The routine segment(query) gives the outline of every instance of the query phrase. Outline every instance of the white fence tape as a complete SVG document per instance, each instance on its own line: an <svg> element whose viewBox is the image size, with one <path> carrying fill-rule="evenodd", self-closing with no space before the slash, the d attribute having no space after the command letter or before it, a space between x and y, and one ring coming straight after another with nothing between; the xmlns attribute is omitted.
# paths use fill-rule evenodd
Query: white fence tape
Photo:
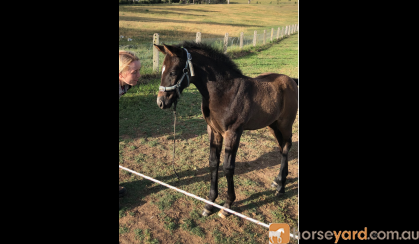
<svg viewBox="0 0 419 244"><path fill-rule="evenodd" d="M266 224L251 218L227 208L224 207L192 194L162 182L134 171L119 165L119 168L140 176L147 179L165 186L172 189L199 200L228 212L240 217L251 221L264 227L269 228L269 225ZM290 233L290 236L294 238L298 238L298 236L294 236L294 235Z"/></svg>

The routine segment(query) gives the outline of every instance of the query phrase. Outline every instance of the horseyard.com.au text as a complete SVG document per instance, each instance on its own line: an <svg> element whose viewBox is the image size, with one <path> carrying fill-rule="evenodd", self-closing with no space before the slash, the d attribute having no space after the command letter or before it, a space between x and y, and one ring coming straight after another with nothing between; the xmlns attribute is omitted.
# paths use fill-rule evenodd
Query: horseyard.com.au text
<svg viewBox="0 0 419 244"><path fill-rule="evenodd" d="M354 230L350 231L304 231L300 234L300 232L295 232L294 228L291 233L298 236L298 239L302 239L306 240L310 239L315 240L324 240L322 239L330 240L335 240L334 243L338 243L339 240L401 240L419 240L419 231L405 231L401 232L397 231L370 231L369 233L366 226L364 230L358 231Z"/></svg>

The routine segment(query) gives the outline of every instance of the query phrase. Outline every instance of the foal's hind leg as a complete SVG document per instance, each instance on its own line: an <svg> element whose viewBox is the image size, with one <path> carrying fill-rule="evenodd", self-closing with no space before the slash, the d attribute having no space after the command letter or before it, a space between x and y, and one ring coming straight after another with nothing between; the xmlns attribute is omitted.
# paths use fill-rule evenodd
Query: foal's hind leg
<svg viewBox="0 0 419 244"><path fill-rule="evenodd" d="M218 195L218 172L220 160L220 155L223 141L223 137L218 133L212 130L208 124L207 129L210 141L210 151L209 162L211 178L211 182L209 198L210 202L214 202ZM206 204L203 211L202 216L208 216L212 214L213 206L209 204Z"/></svg>
<svg viewBox="0 0 419 244"><path fill-rule="evenodd" d="M275 126L276 123L273 124L269 126L271 132L276 138L278 142L280 154L280 158L281 164L280 171L273 181L271 186L276 188L277 190L276 194L274 195L281 195L285 193L285 190L286 178L288 174L288 153L292 145L291 133L287 133L287 138L284 138L283 132L282 134L276 125Z"/></svg>

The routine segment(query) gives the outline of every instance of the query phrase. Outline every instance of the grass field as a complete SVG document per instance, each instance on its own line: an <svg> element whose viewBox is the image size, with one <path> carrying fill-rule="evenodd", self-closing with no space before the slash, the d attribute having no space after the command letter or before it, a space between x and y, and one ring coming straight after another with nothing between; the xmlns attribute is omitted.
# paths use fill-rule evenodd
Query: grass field
<svg viewBox="0 0 419 244"><path fill-rule="evenodd" d="M139 56L142 63L142 74L152 74L153 59L153 47L152 42L154 33L159 33L160 43L171 44L177 44L185 40L190 41L194 41L196 37L196 32L201 32L202 42L209 44L221 50L223 43L225 33L228 33L229 39L228 52L235 52L239 51L239 40L240 32L244 32L244 51L253 49L253 37L254 31L257 31L257 46L261 46L263 42L263 37L264 29L266 32L266 43L270 42L272 27L274 32L274 39L277 37L278 27L282 28L288 25L297 23L298 19L297 12L298 8L296 4L290 4L290 2L284 2L280 4L270 4L267 1L262 4L214 4L210 5L206 4L194 5L175 4L137 5L132 6L124 5L119 5L119 36L124 36L124 38L119 38L119 43L120 49L131 50ZM164 59L163 55L160 55L160 65ZM133 41L127 41L129 37Z"/></svg>
<svg viewBox="0 0 419 244"><path fill-rule="evenodd" d="M126 37L132 38L134 42L129 42L124 39L120 40L120 45L125 45L135 43L151 43L155 32L160 34L160 41L194 40L196 36L196 32L202 32L202 38L223 38L226 32L231 36L239 36L242 31L245 35L252 34L254 30L261 31L272 28L294 24L298 23L298 5L290 2L278 4L268 4L272 1L263 0L261 4L256 4L256 0L250 4L197 4L193 5L177 4L133 5L135 6L119 5L119 35ZM239 1L243 3L248 1Z"/></svg>
<svg viewBox="0 0 419 244"><path fill-rule="evenodd" d="M160 83L159 74L155 77L144 75L140 85L132 88L119 101L119 164L123 166L159 180L206 199L209 193L210 180L208 163L209 145L205 122L200 111L201 96L193 84L184 91L177 107L176 144L175 167L181 181L177 180L172 168L173 134L173 112L169 110L161 110L156 103L158 87ZM119 223L119 243L268 243L268 229L235 216L222 219L215 214L205 218L200 215L205 204L199 201L120 169L119 174L119 184L127 188L127 196L120 198ZM266 128L253 131L245 131L242 135L236 161L236 168L234 178L236 197L232 210L266 223L288 223L291 228L298 228L298 114L293 126L293 145L289 154L289 174L287 178L286 193L280 199L274 196L274 189L270 188L270 184L279 171L279 154L275 139ZM179 31L174 27L179 24L187 28L177 34L176 38L184 38L195 31L189 23L195 20L197 28L203 28L200 32L216 35L220 35L204 23L198 24L200 15L209 15L208 19L217 19L217 23L224 27L244 31L253 32L245 13L235 19L235 16L252 9L258 9L260 15L271 15L284 22L280 25L297 23L297 5L283 3L282 7L271 5L266 1L259 5L251 4L240 8L240 4L232 4L227 7L238 8L228 15L225 5L164 5L120 6L120 28L128 22L123 16L139 14L147 9L153 11L155 19L173 19L166 22L153 20L153 25L148 26L144 25L145 36L154 33L155 28L160 28L160 34L164 31ZM242 52L228 52L245 76L254 77L265 72L281 73L298 78L298 33L286 38L263 46L248 47ZM219 195L215 202L222 206L226 198L227 184L222 168L224 156L222 152L219 175ZM133 20L129 29L135 33L140 33L142 26L136 26ZM267 18L262 22L256 22L262 27L275 25ZM217 13L230 18L230 22L216 18ZM272 15L269 10L273 11L284 10L284 18L281 12ZM183 19L190 22L178 22L185 16L194 19ZM148 74L152 71L142 69L140 74ZM180 12L175 16L163 11L174 12ZM138 38L138 44L147 40Z"/></svg>

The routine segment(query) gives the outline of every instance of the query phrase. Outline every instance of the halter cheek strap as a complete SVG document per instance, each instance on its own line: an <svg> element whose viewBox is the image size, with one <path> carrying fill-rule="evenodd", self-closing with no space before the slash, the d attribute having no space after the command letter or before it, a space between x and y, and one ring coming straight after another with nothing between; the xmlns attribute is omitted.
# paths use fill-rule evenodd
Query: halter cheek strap
<svg viewBox="0 0 419 244"><path fill-rule="evenodd" d="M191 73L191 76L195 76L193 67L192 62L191 63L192 58L191 54L186 50L188 49L182 48L186 51L187 55L187 61L184 69L183 70L183 74L180 80L174 85L169 87L159 86L159 91L163 91L164 92L169 91L176 90L179 97L180 97L180 93L179 88L185 76L186 76L188 83L186 87L188 87L190 83L188 73L188 67Z"/></svg>

